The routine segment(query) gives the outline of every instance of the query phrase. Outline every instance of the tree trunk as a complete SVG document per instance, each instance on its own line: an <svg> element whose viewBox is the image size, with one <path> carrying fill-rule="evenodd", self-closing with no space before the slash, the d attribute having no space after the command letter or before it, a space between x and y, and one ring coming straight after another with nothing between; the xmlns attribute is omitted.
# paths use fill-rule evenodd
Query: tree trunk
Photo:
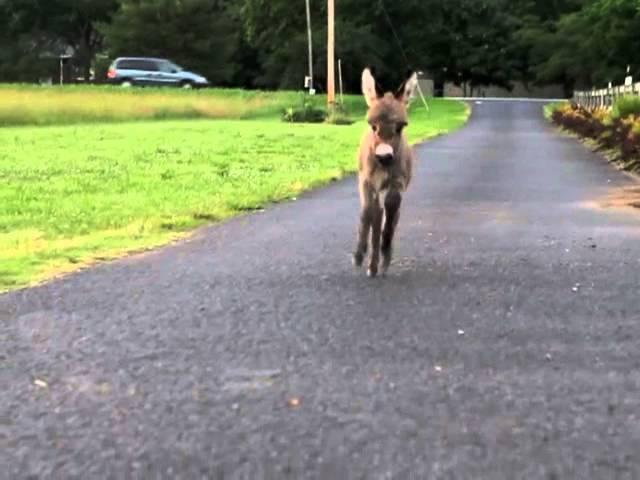
<svg viewBox="0 0 640 480"><path fill-rule="evenodd" d="M78 47L77 58L78 66L80 67L85 84L90 81L91 71L91 66L100 40L97 37L97 33L94 29L92 24L88 21L84 26L80 39L80 44Z"/></svg>
<svg viewBox="0 0 640 480"><path fill-rule="evenodd" d="M567 77L566 76L563 82L563 92L565 96L565 98L571 98L573 95L573 93L575 85L574 81L573 81Z"/></svg>

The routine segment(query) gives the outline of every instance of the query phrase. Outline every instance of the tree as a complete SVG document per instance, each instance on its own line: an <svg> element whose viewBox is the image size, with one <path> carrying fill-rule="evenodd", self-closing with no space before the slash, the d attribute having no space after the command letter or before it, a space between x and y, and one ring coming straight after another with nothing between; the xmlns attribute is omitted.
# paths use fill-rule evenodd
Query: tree
<svg viewBox="0 0 640 480"><path fill-rule="evenodd" d="M528 73L535 82L540 84L563 83L568 96L575 86L589 88L596 85L604 86L607 82L622 83L627 65L631 65L638 74L639 62L638 53L640 46L640 6L637 0L564 0L555 2L524 2L525 9L519 12L520 27L515 36L515 41L526 54Z"/></svg>
<svg viewBox="0 0 640 480"><path fill-rule="evenodd" d="M360 75L364 66L374 67L376 76L387 89L394 88L410 67L428 71L438 85L448 80L472 89L481 85L497 85L509 88L513 81L537 84L563 84L568 95L575 85L586 87L621 81L629 64L634 74L640 74L640 0L340 0L337 4L336 31L336 56L342 60L344 84L348 92L360 90ZM38 57L72 46L86 75L97 53L106 50L111 57L126 55L149 55L167 57L208 77L214 84L266 88L302 89L307 63L305 1L299 0L0 0L0 79L37 79L42 69ZM326 1L311 0L316 86L321 92L326 80Z"/></svg>
<svg viewBox="0 0 640 480"><path fill-rule="evenodd" d="M593 0L578 12L563 17L558 24L558 38L568 38L569 42L560 42L545 66L562 64L576 80L581 87L604 86L607 82L622 83L627 65L632 66L636 74L640 72L640 5L637 0Z"/></svg>
<svg viewBox="0 0 640 480"><path fill-rule="evenodd" d="M472 87L482 85L494 85L510 88L511 82L514 77L514 69L513 58L509 56L509 49L513 32L507 12L507 2L500 0L478 2L473 0L459 0L450 13L454 30L450 41L452 54L449 71L459 77L449 74L449 79L453 81L459 81Z"/></svg>
<svg viewBox="0 0 640 480"><path fill-rule="evenodd" d="M105 35L108 52L111 57L124 56L151 56L166 57L186 67L204 75L214 84L228 84L234 76L237 66L233 61L233 55L239 43L238 25L226 1L217 2L209 0L121 0L121 7L115 15L112 22L101 26L101 30Z"/></svg>
<svg viewBox="0 0 640 480"><path fill-rule="evenodd" d="M363 67L369 65L375 67L376 75L387 88L393 88L404 76L408 67L427 70L441 82L450 80L462 84L476 85L493 84L508 86L513 75L514 59L509 48L513 26L507 11L508 0L447 0L423 0L385 1L341 0L338 4L336 23L336 56L342 59L346 86L351 90L359 89L360 75ZM304 18L304 1L292 2L288 0L243 0L242 8L245 30L249 42L257 51L262 73L257 79L257 85L284 88L300 87L306 68L306 36ZM314 69L319 72L326 71L324 51L326 47L326 10L324 1L315 1L311 3L314 33L314 48L317 52Z"/></svg>
<svg viewBox="0 0 640 480"><path fill-rule="evenodd" d="M28 58L46 53L53 53L52 50L70 47L75 51L76 62L80 65L87 79L96 52L102 47L102 36L96 27L97 23L108 21L118 5L117 0L4 0L3 7L8 36L14 39L13 46Z"/></svg>

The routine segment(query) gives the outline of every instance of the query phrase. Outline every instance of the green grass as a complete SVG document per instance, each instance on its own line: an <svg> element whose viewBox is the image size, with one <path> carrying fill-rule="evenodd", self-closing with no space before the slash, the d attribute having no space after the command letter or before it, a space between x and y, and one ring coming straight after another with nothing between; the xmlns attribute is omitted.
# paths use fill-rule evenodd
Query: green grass
<svg viewBox="0 0 640 480"><path fill-rule="evenodd" d="M306 190L343 177L356 169L355 152L365 124L362 119L350 126L287 124L277 121L279 110L272 105L282 100L270 100L266 94L255 94L266 99L259 109L272 102L270 115L255 110L250 114L240 103L238 108L256 119L146 121L50 127L37 126L0 128L0 291L31 285L93 262L160 245L185 235L197 226L263 207L268 203L290 198ZM433 100L430 115L416 103L408 133L413 142L453 130L464 124L469 112L463 103ZM351 104L363 103L360 97L350 97ZM220 93L208 92L201 95L215 98Z"/></svg>
<svg viewBox="0 0 640 480"><path fill-rule="evenodd" d="M133 121L180 119L251 119L278 120L285 108L301 105L304 94L299 92L279 92L249 91L237 89L208 89L192 91L184 91L179 89L145 88L124 89L116 86L91 86L45 87L26 85L0 85L0 126L19 126L36 125L40 126ZM346 96L345 101L348 112L357 115L364 114L364 104L358 96ZM318 106L325 106L325 96L314 96L311 101Z"/></svg>
<svg viewBox="0 0 640 480"><path fill-rule="evenodd" d="M612 110L612 118L626 118L632 116L636 116L640 115L640 97L636 96L625 96L616 100Z"/></svg>

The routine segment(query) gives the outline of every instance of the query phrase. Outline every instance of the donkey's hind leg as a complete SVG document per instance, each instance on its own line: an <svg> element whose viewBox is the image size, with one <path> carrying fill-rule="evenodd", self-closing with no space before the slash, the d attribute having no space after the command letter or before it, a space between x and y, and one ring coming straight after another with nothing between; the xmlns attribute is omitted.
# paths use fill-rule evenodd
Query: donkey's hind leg
<svg viewBox="0 0 640 480"><path fill-rule="evenodd" d="M377 276L380 259L380 251L381 233L383 210L379 203L377 196L371 207L372 213L372 226L371 224L372 248L367 275L372 278Z"/></svg>
<svg viewBox="0 0 640 480"><path fill-rule="evenodd" d="M390 265L392 257L393 241L396 228L398 223L402 198L401 193L397 190L390 190L386 195L384 203L385 213L385 220L382 235L382 243L381 248L383 260L382 263L382 274L384 275L387 271Z"/></svg>

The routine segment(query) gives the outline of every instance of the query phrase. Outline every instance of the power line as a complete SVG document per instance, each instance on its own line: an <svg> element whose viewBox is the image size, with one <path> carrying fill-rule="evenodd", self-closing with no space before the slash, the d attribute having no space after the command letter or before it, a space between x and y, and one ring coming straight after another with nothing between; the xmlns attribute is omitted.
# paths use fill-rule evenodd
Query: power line
<svg viewBox="0 0 640 480"><path fill-rule="evenodd" d="M386 9L384 4L384 0L379 0L379 4L384 14L386 20L394 36L400 50L404 58L408 68L411 68L409 60L404 49L401 41L393 25L393 23Z"/></svg>
<svg viewBox="0 0 640 480"><path fill-rule="evenodd" d="M384 0L379 0L379 4L381 8L387 22L394 36L399 48L401 53L405 60L408 69L412 69L411 68L410 62L406 53L404 49L401 41L397 33L390 16L389 15L384 4ZM417 88L418 92L425 107L430 114L430 108L418 81Z"/></svg>

